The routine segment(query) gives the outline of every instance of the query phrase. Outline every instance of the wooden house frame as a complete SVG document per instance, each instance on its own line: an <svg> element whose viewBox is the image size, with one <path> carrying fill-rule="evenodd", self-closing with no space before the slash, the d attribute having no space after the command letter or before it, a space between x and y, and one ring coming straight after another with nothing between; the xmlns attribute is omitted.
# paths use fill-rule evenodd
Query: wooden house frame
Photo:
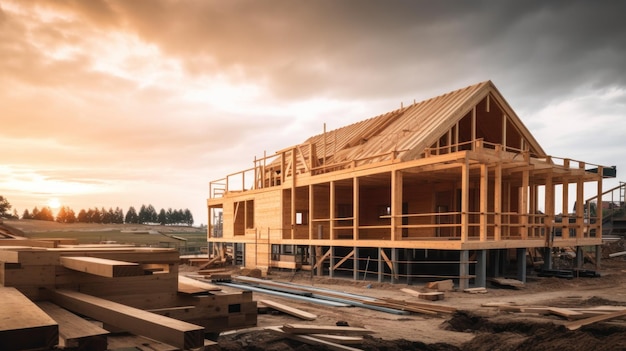
<svg viewBox="0 0 626 351"><path fill-rule="evenodd" d="M519 279L526 279L526 252L548 252L555 247L572 247L582 253L582 247L601 245L601 218L590 218L582 205L571 214L569 202L585 203L585 183L593 182L598 194L602 194L602 180L607 172L605 167L547 155L490 80L486 81L341 128L314 136L302 143L254 160L253 167L210 183L208 241L210 254L223 255L228 251L235 263L248 267L309 268L320 274L351 276L355 279L372 279L410 282L418 278L454 277L462 286L485 286L486 277L504 275L510 258L518 257L515 267ZM557 197L564 206L556 209ZM563 221L556 220L562 212Z"/></svg>

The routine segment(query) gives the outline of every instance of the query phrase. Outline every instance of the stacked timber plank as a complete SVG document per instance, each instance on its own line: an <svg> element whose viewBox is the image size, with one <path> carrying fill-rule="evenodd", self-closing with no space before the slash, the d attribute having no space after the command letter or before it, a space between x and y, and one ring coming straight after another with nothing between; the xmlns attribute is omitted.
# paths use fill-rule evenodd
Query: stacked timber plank
<svg viewBox="0 0 626 351"><path fill-rule="evenodd" d="M180 349L202 348L209 344L204 338L205 333L214 333L256 325L257 307L251 292L225 293L220 288L185 277L180 277L178 272L179 256L175 249L148 248L93 245L72 245L61 239L45 241L3 239L0 248L0 302L13 301L10 305L20 310L31 311L29 319L17 312L5 313L10 306L0 306L0 344L4 350L4 338L10 338L15 344L13 349L51 349L56 345L72 347L82 350L106 350L108 331L87 322L84 317L99 321L108 329L127 332L148 337Z"/></svg>

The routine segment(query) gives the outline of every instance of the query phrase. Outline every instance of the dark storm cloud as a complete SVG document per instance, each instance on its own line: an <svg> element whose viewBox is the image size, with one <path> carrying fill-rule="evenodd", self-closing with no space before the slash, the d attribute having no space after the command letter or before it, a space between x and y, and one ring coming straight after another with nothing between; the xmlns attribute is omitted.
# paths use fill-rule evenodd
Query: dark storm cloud
<svg viewBox="0 0 626 351"><path fill-rule="evenodd" d="M504 85L515 95L523 95L532 102L547 102L546 95L565 95L576 89L625 84L626 74L621 64L626 48L626 31L621 16L626 10L626 2L612 1L600 4L584 1L467 2L395 1L320 1L308 2L286 1L183 1L114 1L93 7L106 9L102 21L123 26L158 46L170 55L183 58L189 72L200 75L226 71L241 79L254 79L264 83L279 98L305 98L314 94L345 98L392 97L414 92L430 96L434 86L454 87L488 79ZM82 13L94 19L93 9L77 8Z"/></svg>

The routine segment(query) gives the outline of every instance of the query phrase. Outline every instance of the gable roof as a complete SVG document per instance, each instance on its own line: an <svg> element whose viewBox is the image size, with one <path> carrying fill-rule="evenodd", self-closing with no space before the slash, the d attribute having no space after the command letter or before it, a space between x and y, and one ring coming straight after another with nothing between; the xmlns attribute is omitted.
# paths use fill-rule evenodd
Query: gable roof
<svg viewBox="0 0 626 351"><path fill-rule="evenodd" d="M543 150L491 81L485 81L429 99L371 118L309 138L303 144L314 144L318 159L324 159L323 163L329 164L355 160L365 160L359 164L376 162L391 158L391 153L395 151L396 157L404 161L420 158L425 149L432 146L464 117L468 115L480 103L488 99L490 104L496 104L506 117L508 125L512 125L525 141L532 154L545 155ZM307 151L305 157L309 156Z"/></svg>

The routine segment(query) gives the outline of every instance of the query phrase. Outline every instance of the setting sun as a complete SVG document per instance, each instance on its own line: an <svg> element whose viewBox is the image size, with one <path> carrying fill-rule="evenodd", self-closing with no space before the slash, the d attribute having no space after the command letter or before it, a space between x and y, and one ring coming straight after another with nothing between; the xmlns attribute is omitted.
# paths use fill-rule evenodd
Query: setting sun
<svg viewBox="0 0 626 351"><path fill-rule="evenodd" d="M55 198L52 198L48 200L48 206L52 209L57 209L61 207L61 203L60 203L59 199Z"/></svg>

